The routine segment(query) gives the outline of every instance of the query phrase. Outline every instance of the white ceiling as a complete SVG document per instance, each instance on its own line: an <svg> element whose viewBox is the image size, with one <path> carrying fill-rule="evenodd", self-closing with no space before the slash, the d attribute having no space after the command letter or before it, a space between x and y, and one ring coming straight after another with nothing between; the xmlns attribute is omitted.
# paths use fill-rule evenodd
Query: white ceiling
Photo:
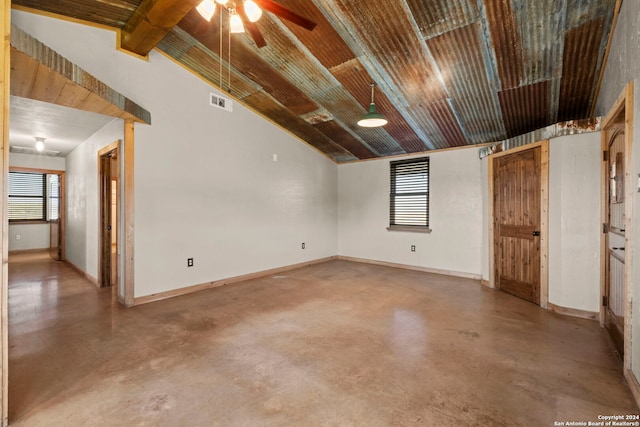
<svg viewBox="0 0 640 427"><path fill-rule="evenodd" d="M112 117L15 96L10 96L9 139L12 152L34 153L35 147L35 137L46 137L44 155L52 155L65 156L112 120L117 120ZM28 149L23 151L20 147Z"/></svg>

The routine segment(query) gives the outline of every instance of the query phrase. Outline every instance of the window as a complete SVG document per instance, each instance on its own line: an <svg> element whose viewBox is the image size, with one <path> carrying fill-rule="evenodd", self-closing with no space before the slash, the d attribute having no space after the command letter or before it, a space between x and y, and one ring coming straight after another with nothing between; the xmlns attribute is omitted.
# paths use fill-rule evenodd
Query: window
<svg viewBox="0 0 640 427"><path fill-rule="evenodd" d="M390 162L390 176L391 180L390 193L390 225L389 230L408 230L428 232L429 230L429 157Z"/></svg>
<svg viewBox="0 0 640 427"><path fill-rule="evenodd" d="M58 219L59 199L59 175L33 172L16 172L10 171L8 178L8 215L9 221L41 221L54 220Z"/></svg>

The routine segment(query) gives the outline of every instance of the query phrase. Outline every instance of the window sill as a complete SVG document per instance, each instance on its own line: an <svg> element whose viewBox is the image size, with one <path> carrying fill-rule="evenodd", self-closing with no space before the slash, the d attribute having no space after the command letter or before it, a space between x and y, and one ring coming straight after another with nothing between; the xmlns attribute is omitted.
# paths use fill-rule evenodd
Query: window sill
<svg viewBox="0 0 640 427"><path fill-rule="evenodd" d="M392 225L388 227L387 226L387 231L413 232L420 233L430 233L433 231L429 228L424 226L408 226Z"/></svg>
<svg viewBox="0 0 640 427"><path fill-rule="evenodd" d="M35 220L11 220L10 222L9 220L9 225L16 225L35 224L49 224L50 222L51 221Z"/></svg>

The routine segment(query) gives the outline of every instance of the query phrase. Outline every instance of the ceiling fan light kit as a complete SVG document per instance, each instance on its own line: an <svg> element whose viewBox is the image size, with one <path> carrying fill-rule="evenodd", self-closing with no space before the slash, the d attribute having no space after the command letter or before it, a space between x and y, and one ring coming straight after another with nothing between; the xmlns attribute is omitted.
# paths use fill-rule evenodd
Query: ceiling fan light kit
<svg viewBox="0 0 640 427"><path fill-rule="evenodd" d="M195 8L205 20L210 22L216 11L218 4L226 8L229 15L229 33L244 33L246 28L256 44L260 48L265 46L266 42L255 24L261 17L263 13L262 8L273 13L283 19L288 20L311 31L315 28L316 23L293 12L279 5L271 0L204 0ZM374 100L375 83L371 82L371 101L368 112L357 122L358 126L369 128L384 126L389 122L383 115L377 112ZM222 52L222 34L220 40L221 45L220 52ZM221 17L221 29L222 33L222 14Z"/></svg>
<svg viewBox="0 0 640 427"><path fill-rule="evenodd" d="M371 101L368 113L361 117L357 124L362 127L378 127L386 125L389 121L381 114L377 113L376 108L374 101L374 97L375 83L371 82Z"/></svg>

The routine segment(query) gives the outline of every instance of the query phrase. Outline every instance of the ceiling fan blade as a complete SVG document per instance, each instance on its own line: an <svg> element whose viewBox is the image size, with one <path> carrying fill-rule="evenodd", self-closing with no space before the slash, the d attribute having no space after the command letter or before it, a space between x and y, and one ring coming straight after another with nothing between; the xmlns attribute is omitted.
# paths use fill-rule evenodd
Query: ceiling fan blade
<svg viewBox="0 0 640 427"><path fill-rule="evenodd" d="M249 33L253 39L259 49L266 46L266 42L259 29L256 24L249 20L245 10L243 2L239 2L236 7L236 9L242 21L245 28Z"/></svg>
<svg viewBox="0 0 640 427"><path fill-rule="evenodd" d="M301 16L290 10L278 4L271 0L254 0L256 4L263 9L268 11L278 16L304 28L310 31L314 29L317 24L314 22L306 18Z"/></svg>

